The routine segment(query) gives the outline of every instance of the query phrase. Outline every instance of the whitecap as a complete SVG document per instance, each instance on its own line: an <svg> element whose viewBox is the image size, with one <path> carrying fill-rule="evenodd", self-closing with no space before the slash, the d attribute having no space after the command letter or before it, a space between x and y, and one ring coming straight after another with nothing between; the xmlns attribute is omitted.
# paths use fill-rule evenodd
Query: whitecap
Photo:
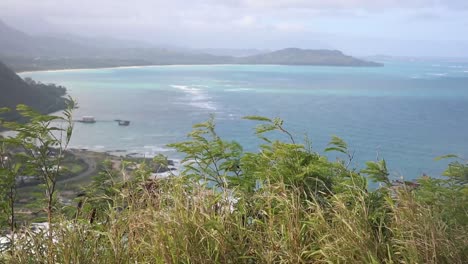
<svg viewBox="0 0 468 264"><path fill-rule="evenodd" d="M217 108L218 107L214 106L213 102L207 101L209 102L192 102L188 104L195 107L206 109L209 110L217 110Z"/></svg>
<svg viewBox="0 0 468 264"><path fill-rule="evenodd" d="M439 76L439 77L443 76L447 76L448 73L426 73L426 75L433 76Z"/></svg>
<svg viewBox="0 0 468 264"><path fill-rule="evenodd" d="M197 94L189 98L193 101L204 101L212 98L207 96L206 96L202 94Z"/></svg>
<svg viewBox="0 0 468 264"><path fill-rule="evenodd" d="M184 85L171 85L171 87L179 89L185 92L192 93L196 94L200 92L201 90L197 88L191 87Z"/></svg>
<svg viewBox="0 0 468 264"><path fill-rule="evenodd" d="M229 115L228 113L224 119L230 120L234 120L241 119L242 117L242 115L238 114L229 113ZM223 119L222 117L221 119Z"/></svg>
<svg viewBox="0 0 468 264"><path fill-rule="evenodd" d="M180 89L185 89L189 86L183 85L171 85L169 86L175 88Z"/></svg>
<svg viewBox="0 0 468 264"><path fill-rule="evenodd" d="M180 90L186 93L187 96L182 100L182 103L185 104L198 108L200 108L212 111L218 109L212 101L210 101L211 97L207 96L203 90L199 88L192 87L185 85L169 85L172 87Z"/></svg>
<svg viewBox="0 0 468 264"><path fill-rule="evenodd" d="M231 92L238 92L249 91L253 90L250 88L235 88L231 89L227 89L224 91Z"/></svg>

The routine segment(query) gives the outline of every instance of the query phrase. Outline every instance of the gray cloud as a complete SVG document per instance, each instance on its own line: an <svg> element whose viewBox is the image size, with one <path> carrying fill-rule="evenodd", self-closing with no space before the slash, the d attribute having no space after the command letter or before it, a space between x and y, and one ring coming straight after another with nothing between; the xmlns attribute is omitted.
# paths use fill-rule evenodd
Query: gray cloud
<svg viewBox="0 0 468 264"><path fill-rule="evenodd" d="M116 37L137 39L159 43L201 47L231 47L276 48L285 46L350 48L350 52L359 52L356 39L376 37L394 43L407 38L416 38L436 41L436 38L453 39L465 38L464 27L459 26L468 23L467 15L468 1L464 0L190 0L59 0L0 0L0 17L28 32L54 32L78 34L87 36L106 35ZM371 53L379 53L378 44L373 44L371 49L362 44L363 49ZM408 27L408 22L414 22L412 27ZM416 49L413 45L406 50Z"/></svg>
<svg viewBox="0 0 468 264"><path fill-rule="evenodd" d="M156 14L166 11L175 12L190 12L194 10L218 9L221 7L235 9L253 9L257 11L263 9L274 9L283 10L284 8L293 9L309 9L313 10L332 9L336 10L343 9L353 9L376 10L388 8L440 8L459 9L468 7L468 1L464 0L193 0L189 1L181 0L164 1L160 0L82 0L78 1L74 0L2 0L0 3L0 8L3 12L24 13L38 13L63 16L68 15L74 16L75 15L95 17L114 17L123 15L153 12Z"/></svg>
<svg viewBox="0 0 468 264"><path fill-rule="evenodd" d="M410 16L408 19L409 22L421 22L439 20L444 18L435 13L429 12L420 12L422 13L417 13Z"/></svg>

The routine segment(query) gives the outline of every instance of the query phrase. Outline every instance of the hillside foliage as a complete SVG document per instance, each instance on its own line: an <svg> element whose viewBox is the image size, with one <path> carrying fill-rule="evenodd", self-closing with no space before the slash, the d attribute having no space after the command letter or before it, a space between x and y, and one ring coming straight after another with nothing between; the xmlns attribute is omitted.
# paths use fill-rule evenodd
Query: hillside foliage
<svg viewBox="0 0 468 264"><path fill-rule="evenodd" d="M16 106L20 104L28 105L40 113L46 114L65 109L68 100L64 97L66 93L66 89L65 87L52 84L46 84L32 80L31 78L27 78L23 79L1 62L0 63L0 108L9 108L11 111L0 113L0 117L7 121L24 121L28 119L16 111ZM3 128L0 122L0 130Z"/></svg>
<svg viewBox="0 0 468 264"><path fill-rule="evenodd" d="M224 140L217 134L214 119L195 125L184 142L174 143L172 147L185 154L183 170L179 176L157 179L151 178L151 170L142 163L130 173L124 168L129 165L124 160L121 171L103 163L103 169L72 205L64 205L47 191L48 178L44 176L45 194L44 208L50 214L48 230L33 230L27 227L12 228L15 239L0 255L0 260L9 263L465 263L468 258L468 166L466 161L450 155L442 158L453 159L442 178L420 177L416 183L402 182L397 185L390 181L386 160L369 161L362 171L349 167L353 155L344 141L334 136L325 152L337 152L341 158L333 161L310 147L309 142L299 142L287 129L283 120L249 115L246 119L258 123L255 134L263 141L257 152L245 152L239 143ZM36 150L37 144L23 144L32 138L57 144L48 132L56 129L71 136L71 126L59 128L42 123L54 120L36 115L31 124L16 129L31 129L29 136L21 135L14 140L1 138L3 148L2 157L9 155L10 144L19 144L27 150ZM10 214L8 190L15 186L12 179L26 163L40 170L43 166L38 160L55 161L47 156L22 155L24 159L10 159L13 163L1 163L2 191L2 217ZM285 141L271 139L273 133L285 134ZM379 187L370 189L368 181L375 181ZM164 163L166 158L158 156L158 161ZM6 231L9 218L3 220Z"/></svg>

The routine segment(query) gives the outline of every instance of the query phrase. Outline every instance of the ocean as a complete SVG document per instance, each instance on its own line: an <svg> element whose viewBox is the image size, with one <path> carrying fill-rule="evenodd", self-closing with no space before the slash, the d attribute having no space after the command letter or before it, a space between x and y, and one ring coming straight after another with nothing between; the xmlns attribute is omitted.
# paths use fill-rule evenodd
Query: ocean
<svg viewBox="0 0 468 264"><path fill-rule="evenodd" d="M249 65L159 66L59 71L30 72L20 74L45 83L54 83L66 86L70 95L78 101L79 108L75 112L76 119L89 115L95 117L98 122L94 124L76 123L70 147L101 151L109 151L124 154L135 153L146 156L151 156L161 153L173 159L181 159L182 155L167 147L166 144L184 140L193 124L207 120L211 113L215 115L218 132L224 139L237 141L243 145L245 151L257 151L260 143L254 133L255 122L241 119L248 114L282 118L286 128L292 132L298 141L309 138L315 151L322 153L332 136L336 135L344 139L354 153L353 167L362 169L365 161L385 158L393 179L401 178L412 179L422 175L440 176L448 161L434 161L435 157L446 154L457 154L468 159L468 63L431 62L385 62L385 67L366 68L303 66ZM118 126L114 119L131 120L129 127ZM337 157L333 154L326 154L333 160ZM282 138L279 134L272 137Z"/></svg>

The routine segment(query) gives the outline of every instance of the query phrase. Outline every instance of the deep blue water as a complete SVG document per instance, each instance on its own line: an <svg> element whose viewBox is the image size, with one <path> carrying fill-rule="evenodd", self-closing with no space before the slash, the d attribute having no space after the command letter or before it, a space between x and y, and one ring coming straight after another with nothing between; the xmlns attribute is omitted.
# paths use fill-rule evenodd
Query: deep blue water
<svg viewBox="0 0 468 264"><path fill-rule="evenodd" d="M441 174L447 162L433 160L437 156L452 153L468 157L468 64L432 62L388 62L384 68L319 67L313 66L247 66L231 65L209 66L164 66L112 69L103 69L25 73L21 74L46 83L52 82L66 86L81 107L74 113L77 119L84 115L93 115L99 122L91 125L77 123L72 143L72 147L96 150L123 150L150 155L162 153L174 158L180 158L180 154L175 153L166 147L167 143L183 140L193 124L207 119L212 112L216 115L219 133L227 139L242 143L246 151L255 151L259 147L253 129L256 123L240 119L246 115L262 115L270 117L280 117L285 120L285 125L299 140L308 135L316 151L322 152L332 135L337 135L346 140L355 154L354 167L362 167L363 161L385 158L394 178L402 176L409 179L419 176L424 173L436 176ZM130 127L118 127L113 119L131 119Z"/></svg>

